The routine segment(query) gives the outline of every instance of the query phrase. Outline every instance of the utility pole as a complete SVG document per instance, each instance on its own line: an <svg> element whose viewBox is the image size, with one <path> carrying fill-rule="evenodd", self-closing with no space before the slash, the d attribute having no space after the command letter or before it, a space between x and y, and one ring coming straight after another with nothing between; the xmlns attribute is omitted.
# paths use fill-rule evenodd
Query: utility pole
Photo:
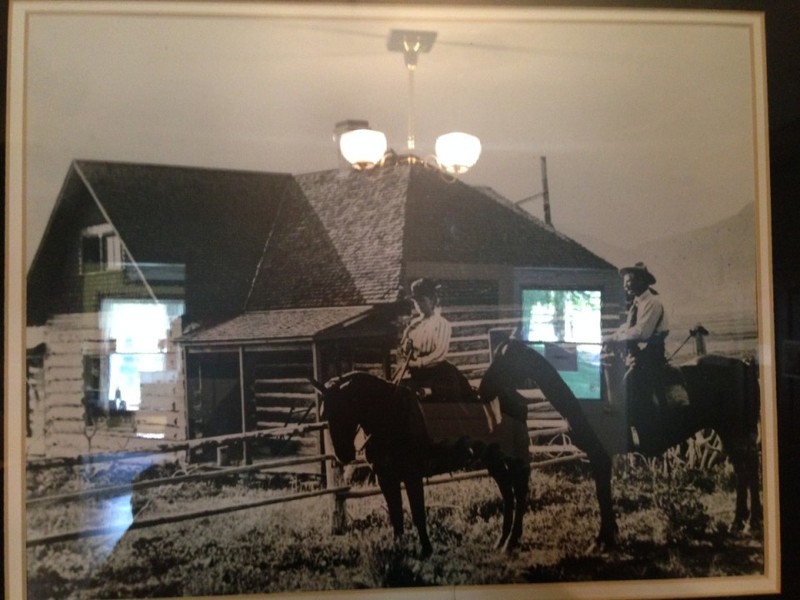
<svg viewBox="0 0 800 600"><path fill-rule="evenodd" d="M547 168L546 157L542 156L540 159L542 183L542 195L543 201L544 219L546 224L552 226L551 207L550 209L549 189L547 175Z"/></svg>

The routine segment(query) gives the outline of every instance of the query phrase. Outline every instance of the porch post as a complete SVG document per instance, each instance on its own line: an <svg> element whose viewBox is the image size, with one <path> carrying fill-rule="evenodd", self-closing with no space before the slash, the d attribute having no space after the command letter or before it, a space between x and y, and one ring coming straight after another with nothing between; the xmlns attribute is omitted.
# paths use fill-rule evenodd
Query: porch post
<svg viewBox="0 0 800 600"><path fill-rule="evenodd" d="M240 395L241 408L242 430L243 435L247 433L247 421L246 398L244 364L244 355L243 346L239 346L238 352L239 362L239 373ZM247 465L252 463L251 457L249 455L249 443L245 436L242 440L243 463Z"/></svg>
<svg viewBox="0 0 800 600"><path fill-rule="evenodd" d="M331 498L332 505L331 509L332 517L331 530L333 534L344 534L346 523L345 497L333 492ZM333 459L325 458L324 463L324 484L327 489L334 489L341 486L344 479L342 466ZM312 340L313 377L318 381L322 381L322 367L320 363L319 351L316 342ZM321 453L325 456L333 454L333 448L328 427L321 431L320 447ZM318 392L315 396L317 422L321 419Z"/></svg>

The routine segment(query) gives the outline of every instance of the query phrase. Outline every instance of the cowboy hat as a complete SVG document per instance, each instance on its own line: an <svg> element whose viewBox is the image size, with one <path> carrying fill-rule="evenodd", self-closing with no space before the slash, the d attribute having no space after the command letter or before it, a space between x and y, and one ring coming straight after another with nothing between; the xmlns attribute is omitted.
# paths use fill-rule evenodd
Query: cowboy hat
<svg viewBox="0 0 800 600"><path fill-rule="evenodd" d="M628 274L632 274L641 277L642 281L648 286L656 283L656 279L649 271L646 265L642 262L638 262L632 266L621 268L618 273L622 276Z"/></svg>

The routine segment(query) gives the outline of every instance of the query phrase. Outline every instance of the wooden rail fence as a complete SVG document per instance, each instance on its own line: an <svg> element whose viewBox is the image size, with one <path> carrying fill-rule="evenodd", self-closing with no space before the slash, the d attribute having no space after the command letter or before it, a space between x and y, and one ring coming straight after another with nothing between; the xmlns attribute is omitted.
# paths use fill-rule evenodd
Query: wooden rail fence
<svg viewBox="0 0 800 600"><path fill-rule="evenodd" d="M81 501L93 498L123 496L134 492L163 486L257 472L274 471L309 464L320 464L337 474L333 477L329 477L321 489L281 495L244 503L232 504L207 509L133 520L126 529L139 529L327 495L332 497L334 517L332 529L336 531L343 528L346 501L381 494L377 486L355 487L342 483L342 470L331 454L325 454L269 460L256 464L222 468L169 477L134 482L124 485L103 486L71 492L28 498L25 504L29 510L52 504ZM54 459L35 461L35 468L41 469L135 459L160 454L170 454L210 444L224 445L236 441L251 440L273 436L282 436L300 431L325 430L328 423L319 422L302 426L281 427L244 434L235 434L206 439L167 443L152 451L118 455L103 454L78 460ZM541 467L580 459L585 456L575 447L568 443L552 445L534 443L538 438L563 435L568 431L565 423L553 425L554 419L549 419L551 427L542 427L542 419L529 421L533 466ZM119 526L108 525L68 531L33 537L27 540L28 547L119 533ZM428 486L488 476L485 469L428 477L424 483ZM550 416L543 401L537 401L542 415Z"/></svg>
<svg viewBox="0 0 800 600"><path fill-rule="evenodd" d="M286 439L318 431L323 439L328 438L325 422L302 422L317 415L312 411L316 397L306 378L299 376L309 367L301 357L274 354L259 366L259 373L252 382L257 416L254 431L182 441L161 442L149 450L124 453L107 452L71 458L36 459L27 463L30 471L56 467L85 466L125 460L147 460L159 455L167 455L235 444L245 445L267 439ZM120 496L157 487L235 475L284 470L312 464L318 465L322 489L272 497L260 500L159 517L135 519L128 529L138 529L274 504L328 495L333 499L333 531L341 529L345 523L345 501L380 494L379 488L372 486L355 488L343 482L343 471L330 452L330 442L319 445L318 451L306 446L307 454L230 467L223 467L175 476L29 498L26 503L29 510L64 502L78 502L94 498ZM448 315L452 320L454 333L448 357L476 386L491 362L494 345L518 326L519 320L500 310L489 316L466 309L458 309L459 314ZM521 390L529 403L528 425L533 466L544 466L582 459L585 455L568 440L568 425L537 390ZM101 526L35 537L28 540L29 546L117 533L118 528ZM425 485L434 485L487 476L486 469L429 477Z"/></svg>

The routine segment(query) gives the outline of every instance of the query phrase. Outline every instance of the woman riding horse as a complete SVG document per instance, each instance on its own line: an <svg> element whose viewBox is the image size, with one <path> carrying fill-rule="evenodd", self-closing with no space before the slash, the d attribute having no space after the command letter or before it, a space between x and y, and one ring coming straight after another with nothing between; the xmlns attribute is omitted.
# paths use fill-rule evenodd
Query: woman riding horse
<svg viewBox="0 0 800 600"><path fill-rule="evenodd" d="M456 366L445 359L449 349L452 328L449 322L442 316L439 294L439 286L429 279L423 278L415 281L411 284L411 295L417 314L410 322L402 335L400 346L401 370L399 374L402 378L404 368L407 367L410 375L408 384L419 392L424 401L458 402L474 400L474 394L469 383Z"/></svg>

